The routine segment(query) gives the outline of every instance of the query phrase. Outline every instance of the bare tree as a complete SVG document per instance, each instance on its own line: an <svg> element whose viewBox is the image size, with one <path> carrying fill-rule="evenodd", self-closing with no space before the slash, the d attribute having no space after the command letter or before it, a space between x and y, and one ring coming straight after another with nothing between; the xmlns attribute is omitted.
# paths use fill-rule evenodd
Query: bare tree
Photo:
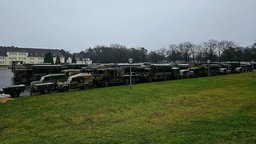
<svg viewBox="0 0 256 144"><path fill-rule="evenodd" d="M206 56L206 58L212 61L216 60L217 56L216 55L216 51L218 47L218 44L219 42L215 40L209 40L208 42L204 42L203 44Z"/></svg>
<svg viewBox="0 0 256 144"><path fill-rule="evenodd" d="M167 52L166 48L159 48L161 49L157 50L158 55L162 56L161 57L165 59L168 55L167 56Z"/></svg>
<svg viewBox="0 0 256 144"><path fill-rule="evenodd" d="M196 45L195 49L196 53L196 58L197 62L201 62L205 60L205 56L204 49L202 44L198 44L200 45Z"/></svg>
<svg viewBox="0 0 256 144"><path fill-rule="evenodd" d="M227 41L223 40L219 42L217 49L219 60L220 64L222 61L222 53L226 50L231 47L237 47L237 43L236 45L235 42L231 41Z"/></svg>
<svg viewBox="0 0 256 144"><path fill-rule="evenodd" d="M190 56L190 51L193 45L191 42L186 42L184 43L180 43L179 45L179 49L182 55L183 59L185 62L185 63L189 62L190 58L189 60Z"/></svg>
<svg viewBox="0 0 256 144"><path fill-rule="evenodd" d="M173 62L175 63L178 59L179 55L178 57L179 54L178 47L176 44L171 44L170 43L169 48L167 51L168 59Z"/></svg>
<svg viewBox="0 0 256 144"><path fill-rule="evenodd" d="M242 58L243 52L241 47L230 47L226 49L223 51L223 52L222 56L224 60L229 61L236 61L240 62Z"/></svg>
<svg viewBox="0 0 256 144"><path fill-rule="evenodd" d="M195 63L197 54L197 48L196 50L197 46L194 44L192 44L192 46L190 50L190 52L191 58L193 63Z"/></svg>

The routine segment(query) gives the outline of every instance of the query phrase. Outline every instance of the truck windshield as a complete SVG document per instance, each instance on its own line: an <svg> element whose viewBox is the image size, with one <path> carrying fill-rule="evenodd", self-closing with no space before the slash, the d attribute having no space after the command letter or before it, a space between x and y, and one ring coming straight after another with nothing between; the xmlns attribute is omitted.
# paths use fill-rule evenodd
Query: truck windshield
<svg viewBox="0 0 256 144"><path fill-rule="evenodd" d="M40 80L42 83L45 78L43 75Z"/></svg>

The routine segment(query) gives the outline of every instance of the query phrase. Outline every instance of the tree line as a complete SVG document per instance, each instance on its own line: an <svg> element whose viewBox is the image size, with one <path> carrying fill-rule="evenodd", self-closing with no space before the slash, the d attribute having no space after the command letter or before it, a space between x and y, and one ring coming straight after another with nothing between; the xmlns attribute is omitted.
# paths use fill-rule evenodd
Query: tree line
<svg viewBox="0 0 256 144"><path fill-rule="evenodd" d="M148 57L147 53L149 52L143 47L132 48L128 48L122 45L118 44L113 44L109 46L96 46L93 48L89 48L84 51L80 51L82 52L75 54L74 53L75 57L82 58L89 58L95 63L127 63L129 58L132 57L135 62L146 62Z"/></svg>
<svg viewBox="0 0 256 144"><path fill-rule="evenodd" d="M256 60L256 42L249 47L241 47L233 41L224 41L210 40L199 44L195 44L191 42L184 42L177 44L171 44L166 48L161 48L157 50L148 52L146 48L142 47L128 48L125 46L118 44L113 44L109 46L96 46L93 48L89 48L84 51L78 53L74 53L75 58L89 58L95 63L127 63L129 58L133 58L134 62L176 62L178 61L186 63L200 62L204 62L210 60L216 62L235 61L239 62L244 61L250 62L248 61Z"/></svg>

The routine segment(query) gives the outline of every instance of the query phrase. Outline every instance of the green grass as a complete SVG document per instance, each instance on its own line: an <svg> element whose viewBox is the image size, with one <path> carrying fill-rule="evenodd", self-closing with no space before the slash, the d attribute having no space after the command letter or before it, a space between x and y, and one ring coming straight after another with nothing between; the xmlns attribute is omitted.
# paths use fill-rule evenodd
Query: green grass
<svg viewBox="0 0 256 144"><path fill-rule="evenodd" d="M0 144L12 143L107 143L197 143L256 143L256 79L252 80L251 73L239 74L211 77L210 79L204 78L177 80L133 85L132 91L129 91L129 86L122 86L103 88L91 89L84 91L77 91L17 98L4 104L0 104Z"/></svg>

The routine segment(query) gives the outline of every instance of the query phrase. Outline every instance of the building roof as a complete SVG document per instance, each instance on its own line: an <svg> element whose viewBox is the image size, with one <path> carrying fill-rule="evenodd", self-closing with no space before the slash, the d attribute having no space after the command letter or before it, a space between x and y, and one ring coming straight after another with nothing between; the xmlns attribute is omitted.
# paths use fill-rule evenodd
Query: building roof
<svg viewBox="0 0 256 144"><path fill-rule="evenodd" d="M57 57L55 56L64 57L61 52L61 51L57 49L53 49L37 48L26 48L10 47L4 47L0 46L0 56L6 56L7 52L27 52L30 54L27 56L32 57L44 57L44 55L50 51L52 55L52 56Z"/></svg>

